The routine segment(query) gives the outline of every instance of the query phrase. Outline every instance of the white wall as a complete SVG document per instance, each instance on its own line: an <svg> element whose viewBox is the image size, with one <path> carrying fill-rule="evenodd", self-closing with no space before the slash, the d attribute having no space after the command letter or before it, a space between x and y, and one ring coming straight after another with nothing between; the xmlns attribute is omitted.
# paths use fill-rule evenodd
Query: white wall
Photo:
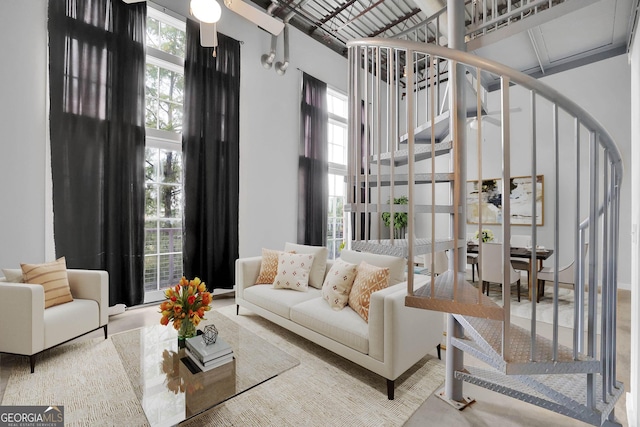
<svg viewBox="0 0 640 427"><path fill-rule="evenodd" d="M619 286L629 290L631 281L629 244L631 228L631 145L630 80L631 72L626 56L621 55L561 73L542 78L541 81L557 90L580 105L601 123L617 143L622 155L625 173L621 190ZM544 143L552 140L551 110L548 103L538 101L537 117L541 124L537 127L539 144L537 173L545 176L544 191L545 204L544 225L538 229L538 244L553 248L553 200L555 196L554 185L553 152L552 145ZM530 154L529 93L519 88L513 88L510 97L511 108L521 108L520 112L512 114L511 135L511 176L530 175ZM560 111L560 195L561 209L566 208L570 213L574 210L575 169L572 125ZM492 154L483 154L483 178L495 178L501 176L500 140L499 127L486 124L483 128L484 146L492 146ZM575 221L573 214L565 214L560 218L560 266L565 265L573 259L573 225ZM588 138L583 134L581 156L582 174L585 178L588 170ZM588 183L583 179L581 195L582 218L586 217L589 192ZM490 93L488 110L500 110L499 92ZM468 180L477 177L477 163L469 156L468 169ZM470 153L476 153L475 133L469 131L468 148ZM512 226L511 234L530 234L530 227ZM500 226L487 226L500 238ZM544 265L554 265L551 257ZM474 232L476 226L468 226L469 232Z"/></svg>
<svg viewBox="0 0 640 427"><path fill-rule="evenodd" d="M278 76L274 69L267 70L262 67L259 57L270 49L270 35L224 7L218 30L242 42L241 50L240 151L240 257L258 255L262 247L282 248L286 240L296 242L299 96L301 85L301 69L339 90L346 92L347 65L346 59L294 29L290 31L290 66L285 76ZM0 55L5 59L0 70L0 90L4 101L0 107L0 123L4 133L0 148L0 180L5 184L0 192L3 205L0 211L0 267L15 266L20 262L40 262L53 256L52 240L46 237L51 231L50 199L51 188L47 157L48 135L46 103L48 99L46 87L47 69L47 0L3 0L0 4L0 37L4 41L0 47ZM188 14L188 0L161 0L156 2L184 16ZM283 59L283 39L280 35L276 60Z"/></svg>
<svg viewBox="0 0 640 427"><path fill-rule="evenodd" d="M46 107L48 97L46 89L47 47L47 0L4 0L0 5L0 37L3 41L0 45L0 55L3 59L0 69L0 91L2 98L0 105L0 127L2 131L0 142L0 199L2 203L0 210L0 268L18 268L20 262L44 262L48 230L45 212L46 207L45 184L49 179L46 157L47 125L48 117Z"/></svg>

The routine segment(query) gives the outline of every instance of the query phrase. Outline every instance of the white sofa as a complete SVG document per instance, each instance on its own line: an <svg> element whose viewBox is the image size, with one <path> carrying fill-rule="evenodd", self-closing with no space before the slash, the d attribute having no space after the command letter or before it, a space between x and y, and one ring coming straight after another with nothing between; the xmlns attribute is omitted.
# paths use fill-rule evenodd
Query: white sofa
<svg viewBox="0 0 640 427"><path fill-rule="evenodd" d="M44 288L40 285L10 282L0 277L0 312L7 321L0 322L0 353L4 353L29 356L32 374L35 366L35 356L43 351L103 327L106 340L107 336L109 293L109 280L107 271L81 270L68 269L67 274L73 301L44 309ZM21 270L4 270L15 272L19 275Z"/></svg>
<svg viewBox="0 0 640 427"><path fill-rule="evenodd" d="M269 284L255 284L261 265L261 257L241 258L236 261L236 293L237 315L240 307L246 308L279 325L387 379L387 390L390 401L394 398L394 380L435 348L440 358L440 344L443 334L443 313L404 306L407 289L404 279L405 259L344 250L340 256L344 261L355 264L363 260L373 265L390 268L390 286L371 295L368 323L347 305L342 311L334 311L322 297L320 289L309 287L307 292L284 289L275 289ZM332 262L328 260L324 276L331 269Z"/></svg>

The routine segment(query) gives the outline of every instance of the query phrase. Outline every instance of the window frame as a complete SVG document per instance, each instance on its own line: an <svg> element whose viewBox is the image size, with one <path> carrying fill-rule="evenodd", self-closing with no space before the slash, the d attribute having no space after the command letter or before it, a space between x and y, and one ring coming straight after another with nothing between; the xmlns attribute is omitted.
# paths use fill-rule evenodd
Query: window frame
<svg viewBox="0 0 640 427"><path fill-rule="evenodd" d="M182 251L162 252L160 246L160 223L166 220L174 220L178 218L166 218L158 216L148 217L145 212L145 231L147 222L156 221L156 251L152 254L147 254L145 249L144 257L156 257L156 290L144 290L144 303L158 302L164 298L164 287L161 282L161 256L166 255L182 255ZM182 136L181 132L170 131L149 127L145 128L146 133L145 148L160 150L176 151L182 154ZM146 45L146 59L145 63L166 69L184 75L184 59ZM153 18L186 32L186 20L182 17L171 13L167 10L161 11L149 4L147 11L148 18ZM184 171L181 171L180 185L182 181ZM183 220L180 216L179 221L181 228ZM147 98L145 93L145 112ZM181 210L185 209L182 202ZM181 272L184 265L180 265ZM152 181L157 185L158 181ZM146 287L146 277L144 281Z"/></svg>

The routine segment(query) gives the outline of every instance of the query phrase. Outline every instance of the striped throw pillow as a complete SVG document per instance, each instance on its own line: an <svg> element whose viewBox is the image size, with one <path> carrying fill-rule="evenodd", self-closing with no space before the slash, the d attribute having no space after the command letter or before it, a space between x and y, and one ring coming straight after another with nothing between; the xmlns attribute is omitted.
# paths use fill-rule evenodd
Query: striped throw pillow
<svg viewBox="0 0 640 427"><path fill-rule="evenodd" d="M57 305L73 301L73 298L71 294L67 275L65 258L63 256L57 260L52 262L41 264L21 264L24 282L30 284L38 284L44 286L45 304L45 309Z"/></svg>

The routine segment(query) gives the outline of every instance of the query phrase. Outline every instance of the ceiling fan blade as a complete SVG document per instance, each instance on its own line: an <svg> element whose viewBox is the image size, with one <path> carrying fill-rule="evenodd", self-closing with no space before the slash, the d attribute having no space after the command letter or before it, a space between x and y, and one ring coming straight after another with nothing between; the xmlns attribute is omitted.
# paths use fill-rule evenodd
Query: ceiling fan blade
<svg viewBox="0 0 640 427"><path fill-rule="evenodd" d="M144 2L148 0L122 0L123 2L128 4L135 3Z"/></svg>
<svg viewBox="0 0 640 427"><path fill-rule="evenodd" d="M283 22L260 10L249 5L241 0L224 0L225 6L229 9L236 13L272 34L277 36L281 33L284 27L284 22Z"/></svg>

